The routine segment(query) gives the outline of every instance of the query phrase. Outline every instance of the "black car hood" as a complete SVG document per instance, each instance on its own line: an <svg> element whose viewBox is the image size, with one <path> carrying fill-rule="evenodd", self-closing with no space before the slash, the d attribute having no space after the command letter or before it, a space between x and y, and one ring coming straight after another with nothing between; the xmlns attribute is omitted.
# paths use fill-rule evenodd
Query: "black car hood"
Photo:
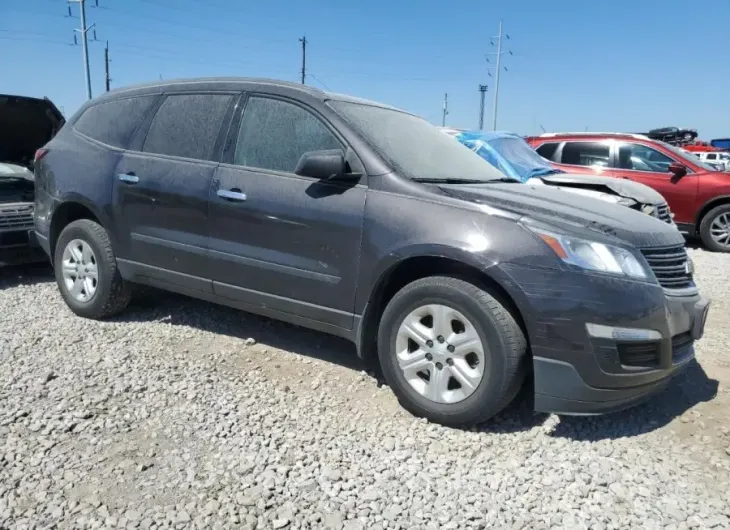
<svg viewBox="0 0 730 530"><path fill-rule="evenodd" d="M601 191L632 199L640 203L655 205L662 204L666 202L663 196L648 186L625 179L578 174L561 173L537 176L546 184L568 187L577 187Z"/></svg>
<svg viewBox="0 0 730 530"><path fill-rule="evenodd" d="M47 98L42 99L10 95L0 95L0 162L19 165L30 168L33 162L35 151L50 141L65 123L64 117L55 105Z"/></svg>
<svg viewBox="0 0 730 530"><path fill-rule="evenodd" d="M440 186L442 192L459 199L485 205L559 228L564 227L572 233L590 231L623 240L639 248L650 248L659 246L684 245L684 239L676 228L655 218L634 210L598 199L575 194L546 186L533 186L526 184L496 183Z"/></svg>

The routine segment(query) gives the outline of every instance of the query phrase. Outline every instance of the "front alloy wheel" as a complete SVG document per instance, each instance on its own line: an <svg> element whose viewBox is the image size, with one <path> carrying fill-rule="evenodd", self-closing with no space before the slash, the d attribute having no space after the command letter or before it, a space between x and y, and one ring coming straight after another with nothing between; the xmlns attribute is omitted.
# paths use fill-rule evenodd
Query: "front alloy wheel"
<svg viewBox="0 0 730 530"><path fill-rule="evenodd" d="M385 379L404 407L414 414L445 425L460 426L480 423L500 412L515 396L523 381L527 346L525 337L513 314L488 290L464 279L446 276L430 276L413 281L398 291L388 303L381 317L378 332L378 356Z"/></svg>
<svg viewBox="0 0 730 530"><path fill-rule="evenodd" d="M472 395L482 381L484 366L484 347L474 326L464 315L449 306L438 304L420 306L405 317L399 328L396 340L396 354L399 366L407 382L418 393L433 402L446 404L459 402Z"/></svg>

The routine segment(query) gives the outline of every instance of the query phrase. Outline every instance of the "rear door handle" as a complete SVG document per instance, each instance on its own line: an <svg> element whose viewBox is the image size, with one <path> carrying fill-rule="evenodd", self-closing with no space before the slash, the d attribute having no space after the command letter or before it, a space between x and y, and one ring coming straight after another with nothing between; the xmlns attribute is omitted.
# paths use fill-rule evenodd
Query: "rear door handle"
<svg viewBox="0 0 730 530"><path fill-rule="evenodd" d="M138 177L132 173L127 173L123 174L118 174L117 176L119 180L126 183L135 184L139 182L139 177Z"/></svg>
<svg viewBox="0 0 730 530"><path fill-rule="evenodd" d="M233 189L229 190L217 189L217 195L222 198L233 201L246 201L247 196L239 190Z"/></svg>

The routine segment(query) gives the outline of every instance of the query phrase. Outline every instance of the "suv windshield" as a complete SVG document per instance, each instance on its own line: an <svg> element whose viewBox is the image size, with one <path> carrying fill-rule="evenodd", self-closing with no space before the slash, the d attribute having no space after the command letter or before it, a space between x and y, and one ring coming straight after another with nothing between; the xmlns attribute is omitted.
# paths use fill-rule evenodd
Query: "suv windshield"
<svg viewBox="0 0 730 530"><path fill-rule="evenodd" d="M691 155L685 152L678 148L667 143L661 141L657 141L657 143L662 145L666 149L673 153L674 155L682 160L690 163L701 168L706 171L711 171L715 172L717 169L701 160L700 160L699 156Z"/></svg>
<svg viewBox="0 0 730 530"><path fill-rule="evenodd" d="M448 181L454 179L477 182L499 181L506 179L505 175L488 164L477 155L457 142L423 119L400 111L366 104L332 100L328 104L345 119L403 176L420 181Z"/></svg>

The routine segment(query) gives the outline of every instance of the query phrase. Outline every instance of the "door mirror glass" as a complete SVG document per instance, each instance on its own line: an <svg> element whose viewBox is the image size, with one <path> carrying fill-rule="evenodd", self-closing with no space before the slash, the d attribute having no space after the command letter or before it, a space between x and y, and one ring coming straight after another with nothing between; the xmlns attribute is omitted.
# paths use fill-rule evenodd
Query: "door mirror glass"
<svg viewBox="0 0 730 530"><path fill-rule="evenodd" d="M346 173L346 165L343 151L338 149L308 152L304 153L299 160L295 170L295 174L302 176L314 178L321 180L332 180L342 178Z"/></svg>
<svg viewBox="0 0 730 530"><path fill-rule="evenodd" d="M687 173L687 169L684 165L674 162L669 165L668 171L676 177L684 177Z"/></svg>

